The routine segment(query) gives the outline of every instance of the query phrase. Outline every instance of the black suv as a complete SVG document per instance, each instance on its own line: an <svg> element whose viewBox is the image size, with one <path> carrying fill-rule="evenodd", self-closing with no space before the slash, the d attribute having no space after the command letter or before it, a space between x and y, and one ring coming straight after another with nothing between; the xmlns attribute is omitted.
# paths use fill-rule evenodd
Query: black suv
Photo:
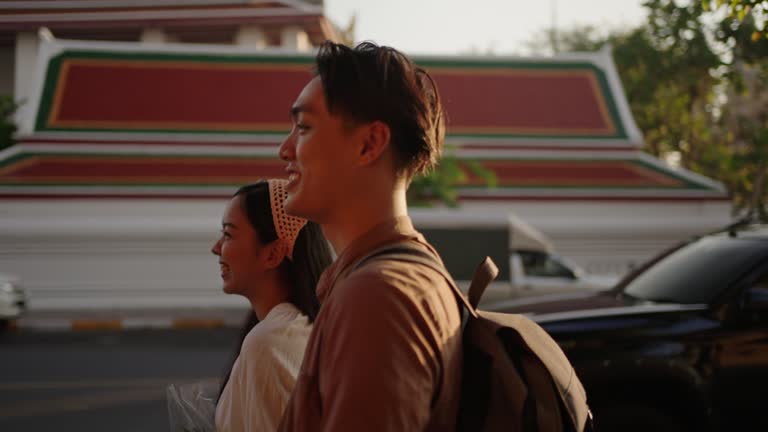
<svg viewBox="0 0 768 432"><path fill-rule="evenodd" d="M487 306L488 310L528 314L556 339L574 366L587 391L597 431L685 431L689 430L768 431L768 225L751 224L699 237L663 253L623 280L614 289L602 293L552 296L521 302L509 301Z"/></svg>

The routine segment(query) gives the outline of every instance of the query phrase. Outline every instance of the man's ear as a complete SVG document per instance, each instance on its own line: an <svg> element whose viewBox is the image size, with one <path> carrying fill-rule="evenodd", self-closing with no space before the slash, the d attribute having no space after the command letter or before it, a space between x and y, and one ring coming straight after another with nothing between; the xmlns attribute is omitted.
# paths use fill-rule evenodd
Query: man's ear
<svg viewBox="0 0 768 432"><path fill-rule="evenodd" d="M382 155L389 145L391 136L389 126L381 121L375 121L366 126L363 144L361 151L359 160L362 165L367 165L376 161Z"/></svg>
<svg viewBox="0 0 768 432"><path fill-rule="evenodd" d="M273 269L279 266L287 255L288 251L288 246L287 242L283 239L277 239L269 244L267 247L267 255L265 264L268 269Z"/></svg>

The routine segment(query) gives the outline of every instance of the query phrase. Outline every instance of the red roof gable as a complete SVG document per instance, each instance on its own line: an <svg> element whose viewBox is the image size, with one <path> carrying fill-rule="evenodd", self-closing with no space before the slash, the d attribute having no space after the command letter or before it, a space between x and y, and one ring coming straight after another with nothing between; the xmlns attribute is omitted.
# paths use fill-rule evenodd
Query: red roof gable
<svg viewBox="0 0 768 432"><path fill-rule="evenodd" d="M234 47L147 46L139 44L56 41L43 44L44 69L36 97L30 102L31 115L21 127L20 145L0 153L0 197L102 196L135 197L192 197L227 196L235 186L264 177L282 176L284 164L277 157L277 147L290 128L288 110L302 88L312 78L313 55L275 51L249 51ZM488 189L467 170L469 181L459 189L461 200L582 199L679 199L726 200L722 185L689 172L669 169L661 162L637 150L642 140L632 119L609 57L599 54L547 59L416 57L416 62L430 71L439 86L448 117L447 134L452 150L461 160L476 163L497 174L498 188Z"/></svg>

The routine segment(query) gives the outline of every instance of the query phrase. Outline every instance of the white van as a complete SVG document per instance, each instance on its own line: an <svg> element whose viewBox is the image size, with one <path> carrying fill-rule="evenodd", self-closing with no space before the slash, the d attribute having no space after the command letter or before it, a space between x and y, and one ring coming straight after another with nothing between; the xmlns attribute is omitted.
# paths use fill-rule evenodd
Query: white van
<svg viewBox="0 0 768 432"><path fill-rule="evenodd" d="M558 255L551 241L541 232L514 214L508 214L505 219L497 216L447 210L418 209L409 211L416 227L439 252L447 268L462 288L467 289L476 267L485 256L490 256L500 269L500 276L484 293L481 305L507 299L553 294L603 290L611 287L618 281L618 277L590 275L577 265Z"/></svg>
<svg viewBox="0 0 768 432"><path fill-rule="evenodd" d="M508 219L510 282L513 297L524 297L534 295L556 294L583 291L599 291L611 288L618 281L618 277L594 275L589 274L580 267L566 258L559 256L550 240L542 233L514 214L510 214Z"/></svg>

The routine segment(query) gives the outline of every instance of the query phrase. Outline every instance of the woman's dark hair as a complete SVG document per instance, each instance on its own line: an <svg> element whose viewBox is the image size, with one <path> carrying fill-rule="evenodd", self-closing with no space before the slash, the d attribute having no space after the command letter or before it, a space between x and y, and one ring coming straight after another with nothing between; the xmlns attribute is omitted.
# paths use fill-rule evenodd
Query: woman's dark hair
<svg viewBox="0 0 768 432"><path fill-rule="evenodd" d="M330 248L323 235L319 226L312 222L308 222L300 231L295 242L292 259L285 258L281 265L283 273L289 282L290 289L289 296L289 301L297 307L301 312L309 317L310 322L314 321L319 309L319 304L316 294L316 286L320 276L332 260ZM267 244L277 240L278 236L274 225L271 207L268 182L263 181L241 187L233 196L241 198L242 208L250 223L258 235L258 240L263 244Z"/></svg>
<svg viewBox="0 0 768 432"><path fill-rule="evenodd" d="M434 167L442 153L445 130L444 114L436 83L425 70L415 65L407 56L391 47L377 45L371 42L363 42L353 48L327 40L322 44L316 57L316 73L320 76L329 113L341 115L352 124L376 121L381 121L389 126L392 146L395 151L397 173L406 175L409 180L415 175L426 173Z"/></svg>
<svg viewBox="0 0 768 432"><path fill-rule="evenodd" d="M289 301L294 305L313 322L317 315L320 307L316 292L317 283L323 271L332 261L331 250L318 224L308 222L300 231L294 245L292 259L284 258L280 268L290 285ZM242 209L251 225L256 232L260 243L267 244L278 239L272 216L268 181L261 181L239 188L233 197L241 197ZM243 325L235 352L220 388L219 395L226 385L236 358L239 354L244 338L258 322L255 312L251 311Z"/></svg>

